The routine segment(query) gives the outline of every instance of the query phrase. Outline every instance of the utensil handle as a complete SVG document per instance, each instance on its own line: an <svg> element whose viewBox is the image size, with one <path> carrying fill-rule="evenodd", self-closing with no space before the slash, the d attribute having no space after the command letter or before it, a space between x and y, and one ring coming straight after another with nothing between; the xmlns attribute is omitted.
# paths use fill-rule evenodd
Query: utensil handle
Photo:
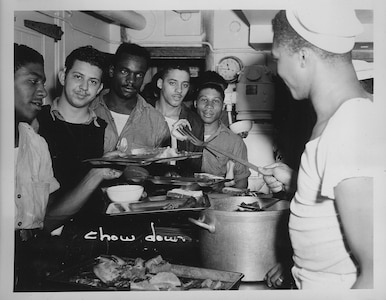
<svg viewBox="0 0 386 300"><path fill-rule="evenodd" d="M275 200L267 204L266 205L261 207L260 210L261 211L263 211L272 206L280 201L282 201L282 199L275 199Z"/></svg>
<svg viewBox="0 0 386 300"><path fill-rule="evenodd" d="M205 147L217 152L234 160L240 163L257 172L259 172L258 168L259 167L253 164L248 161L234 155L233 154L226 151L220 149L212 145L208 144L206 144Z"/></svg>
<svg viewBox="0 0 386 300"><path fill-rule="evenodd" d="M215 227L214 225L210 225L203 222L203 220L197 220L190 217L189 216L188 220L196 225L205 229L212 233L216 232L215 231Z"/></svg>

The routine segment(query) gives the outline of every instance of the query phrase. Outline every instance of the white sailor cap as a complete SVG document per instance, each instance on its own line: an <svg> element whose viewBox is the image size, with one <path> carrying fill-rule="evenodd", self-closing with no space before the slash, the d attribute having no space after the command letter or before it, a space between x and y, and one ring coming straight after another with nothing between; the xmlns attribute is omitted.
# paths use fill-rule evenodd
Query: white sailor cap
<svg viewBox="0 0 386 300"><path fill-rule="evenodd" d="M305 7L285 10L288 21L295 31L306 40L317 47L330 52L339 54L348 52L352 50L354 46L356 36L360 34L363 30L363 26L358 19L353 9L348 9L347 7L334 5L334 8L329 5L314 5L311 7Z"/></svg>

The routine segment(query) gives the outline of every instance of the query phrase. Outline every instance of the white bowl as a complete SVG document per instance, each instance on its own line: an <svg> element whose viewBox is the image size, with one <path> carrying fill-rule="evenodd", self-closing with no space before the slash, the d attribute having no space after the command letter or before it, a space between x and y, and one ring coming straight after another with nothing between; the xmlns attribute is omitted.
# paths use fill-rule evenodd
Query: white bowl
<svg viewBox="0 0 386 300"><path fill-rule="evenodd" d="M131 202L137 202L141 197L143 193L144 189L144 187L140 185L119 185L115 186L107 187L106 192L109 198L112 202L120 202L118 203L126 202L124 203Z"/></svg>
<svg viewBox="0 0 386 300"><path fill-rule="evenodd" d="M245 132L249 132L251 130L253 123L251 120L242 120L231 124L230 127L231 131L237 134Z"/></svg>

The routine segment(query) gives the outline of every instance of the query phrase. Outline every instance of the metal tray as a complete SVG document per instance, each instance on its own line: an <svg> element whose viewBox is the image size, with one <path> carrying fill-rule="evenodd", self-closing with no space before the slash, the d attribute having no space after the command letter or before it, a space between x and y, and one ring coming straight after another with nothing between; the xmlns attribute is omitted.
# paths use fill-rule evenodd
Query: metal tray
<svg viewBox="0 0 386 300"><path fill-rule="evenodd" d="M202 187L208 187L221 183L231 181L231 179L209 179L205 178L187 177L174 177L154 176L150 176L145 179L155 184L174 185L183 186L190 185L195 183Z"/></svg>
<svg viewBox="0 0 386 300"><path fill-rule="evenodd" d="M93 165L134 165L141 166L148 165L154 163L165 163L173 161L184 160L190 158L197 158L202 156L202 152L182 152L176 156L164 158L160 158L153 155L128 155L127 157L109 158L105 158L103 157L99 158L87 159L82 162L87 162Z"/></svg>
<svg viewBox="0 0 386 300"><path fill-rule="evenodd" d="M203 195L206 205L198 207L186 207L171 209L164 209L165 206L185 201L189 198L177 198L173 199L169 198L165 195L153 197L149 197L140 201L132 203L114 203L110 201L105 193L104 194L106 206L105 214L108 216L118 216L138 214L161 213L166 213L186 211L200 211L210 207L210 201L208 196L204 193Z"/></svg>
<svg viewBox="0 0 386 300"><path fill-rule="evenodd" d="M92 270L94 265L98 263L98 259L96 258L86 262L61 271L58 273L48 276L47 280L52 282L59 283L65 286L67 290L69 289L78 291L85 290L116 291L130 291L130 287L124 288L119 288L107 285L97 279ZM171 264L171 268L170 272L174 273L183 283L193 279L196 280L201 280L210 279L214 281L221 281L224 285L223 290L238 290L241 280L245 276L241 273L224 271L180 265ZM73 278L83 276L91 279L95 279L98 284L97 286L92 286L87 284L74 282ZM123 258L127 261L134 261L134 258ZM198 289L191 289L197 291Z"/></svg>

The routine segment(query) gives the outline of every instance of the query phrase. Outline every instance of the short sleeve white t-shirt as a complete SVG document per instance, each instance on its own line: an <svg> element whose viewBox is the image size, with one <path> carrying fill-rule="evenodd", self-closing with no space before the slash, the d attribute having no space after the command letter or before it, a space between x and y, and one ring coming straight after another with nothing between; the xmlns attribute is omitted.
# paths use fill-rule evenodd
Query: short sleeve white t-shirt
<svg viewBox="0 0 386 300"><path fill-rule="evenodd" d="M294 262L298 267L317 272L326 272L340 274L356 273L356 268L346 249L334 202L334 188L344 179L355 177L372 177L379 160L377 160L378 153L372 149L374 145L373 104L369 99L351 99L342 104L329 121L321 136L307 143L302 156L299 170L297 191L291 203L291 212L289 224L289 229L292 246L294 250Z"/></svg>

